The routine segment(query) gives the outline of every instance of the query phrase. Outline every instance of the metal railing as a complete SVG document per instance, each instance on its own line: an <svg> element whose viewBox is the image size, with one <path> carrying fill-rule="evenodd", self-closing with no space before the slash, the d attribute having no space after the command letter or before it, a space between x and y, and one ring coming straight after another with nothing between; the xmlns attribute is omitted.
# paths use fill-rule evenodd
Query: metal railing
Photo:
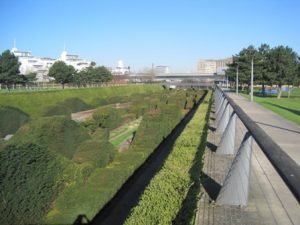
<svg viewBox="0 0 300 225"><path fill-rule="evenodd" d="M219 113L224 114L226 107L230 105L232 109L232 114L235 113L242 122L247 129L249 134L253 137L258 145L264 153L276 170L287 186L296 198L299 203L300 201L300 167L277 143L273 141L271 137L261 128L240 108L220 87L216 86L215 93L215 103L218 108Z"/></svg>

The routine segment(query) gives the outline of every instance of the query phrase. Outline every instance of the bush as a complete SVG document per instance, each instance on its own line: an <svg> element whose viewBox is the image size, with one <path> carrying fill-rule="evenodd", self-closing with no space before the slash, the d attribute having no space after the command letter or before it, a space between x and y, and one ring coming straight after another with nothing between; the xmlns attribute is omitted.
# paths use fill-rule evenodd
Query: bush
<svg viewBox="0 0 300 225"><path fill-rule="evenodd" d="M21 127L11 140L13 143L26 142L32 142L37 143L42 146L47 148L52 151L59 153L68 158L72 159L74 153L78 145L82 142L90 138L86 129L81 126L75 122L65 117L61 116L55 116L51 117L46 117L34 120Z"/></svg>
<svg viewBox="0 0 300 225"><path fill-rule="evenodd" d="M74 155L73 160L75 162L80 164L85 163L89 163L97 167L104 167L113 160L113 159L115 155L116 151L113 145L106 141L105 141L88 140L79 145L79 146Z"/></svg>
<svg viewBox="0 0 300 225"><path fill-rule="evenodd" d="M197 206L197 197L200 186L199 180L201 169L201 156L205 148L206 134L207 128L206 124L211 98L211 94L209 94L196 112L194 116L174 144L172 151L165 162L163 167L154 177L144 192L138 204L133 210L130 216L125 223L126 225L135 224L193 224L193 215ZM189 198L188 193L192 194L194 198ZM184 213L177 215L180 209ZM184 204L185 199L189 200Z"/></svg>
<svg viewBox="0 0 300 225"><path fill-rule="evenodd" d="M22 143L24 144L12 145L8 145L4 150L0 152L0 210L1 214L0 221L0 225L20 224L35 224L39 223L55 197L61 185L60 175L61 175L65 166L66 166L64 162L59 156L42 146L32 143Z"/></svg>
<svg viewBox="0 0 300 225"><path fill-rule="evenodd" d="M93 107L89 105L85 103L85 102L78 98L74 97L72 98L68 98L66 99L62 102L60 104L69 108L70 108L73 113L76 112L84 111L92 108Z"/></svg>
<svg viewBox="0 0 300 225"><path fill-rule="evenodd" d="M6 135L9 134L13 134L24 124L29 120L29 116L27 114L16 108L10 107L0 107L0 132L2 136L1 137Z"/></svg>
<svg viewBox="0 0 300 225"><path fill-rule="evenodd" d="M49 116L62 115L66 116L71 117L71 113L72 113L71 109L66 106L59 104L55 105L46 107L43 113L41 114L44 116Z"/></svg>
<svg viewBox="0 0 300 225"><path fill-rule="evenodd" d="M108 100L103 98L96 98L92 100L91 104L95 107L103 106L109 104Z"/></svg>
<svg viewBox="0 0 300 225"><path fill-rule="evenodd" d="M95 121L98 127L105 128L109 128L107 129L111 130L121 125L122 121L122 118L118 110L114 108L110 107L103 107L94 112L93 114L93 118Z"/></svg>

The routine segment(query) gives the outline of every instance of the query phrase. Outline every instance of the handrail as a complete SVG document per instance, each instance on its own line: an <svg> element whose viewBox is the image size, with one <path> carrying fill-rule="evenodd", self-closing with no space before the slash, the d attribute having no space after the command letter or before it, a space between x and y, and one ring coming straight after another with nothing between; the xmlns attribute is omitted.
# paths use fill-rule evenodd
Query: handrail
<svg viewBox="0 0 300 225"><path fill-rule="evenodd" d="M261 149L274 167L280 176L284 181L299 203L300 203L300 166L285 152L282 149L277 143L272 140L270 136L261 128L240 108L220 87L216 86L216 87L225 97L237 115L251 134Z"/></svg>

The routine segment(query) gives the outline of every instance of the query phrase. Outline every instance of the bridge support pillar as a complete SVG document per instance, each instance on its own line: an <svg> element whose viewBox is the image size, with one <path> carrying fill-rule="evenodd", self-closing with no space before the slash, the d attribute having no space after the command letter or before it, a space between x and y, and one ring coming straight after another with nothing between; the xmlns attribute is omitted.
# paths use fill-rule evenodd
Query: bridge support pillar
<svg viewBox="0 0 300 225"><path fill-rule="evenodd" d="M223 134L220 142L216 151L216 154L229 155L233 155L234 153L235 141L236 123L236 113L233 112L230 118L227 126Z"/></svg>
<svg viewBox="0 0 300 225"><path fill-rule="evenodd" d="M248 202L249 187L250 175L251 162L252 148L252 137L248 131L243 140L235 158L229 171L226 177L222 187L216 201L217 204L224 205L233 205L243 207L247 206Z"/></svg>

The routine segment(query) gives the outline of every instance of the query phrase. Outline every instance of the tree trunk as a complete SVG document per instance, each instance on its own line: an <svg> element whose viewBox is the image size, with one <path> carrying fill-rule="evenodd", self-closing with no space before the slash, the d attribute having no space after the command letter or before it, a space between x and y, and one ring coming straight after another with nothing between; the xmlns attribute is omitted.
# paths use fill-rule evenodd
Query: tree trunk
<svg viewBox="0 0 300 225"><path fill-rule="evenodd" d="M281 82L278 86L278 92L277 99L280 99L282 94L282 90L281 89L282 85Z"/></svg>
<svg viewBox="0 0 300 225"><path fill-rule="evenodd" d="M64 83L60 84L62 85L62 89L64 89Z"/></svg>
<svg viewBox="0 0 300 225"><path fill-rule="evenodd" d="M288 98L290 98L291 93L291 89L289 83L288 85Z"/></svg>
<svg viewBox="0 0 300 225"><path fill-rule="evenodd" d="M263 81L262 83L262 93L264 97L265 95L265 85Z"/></svg>

